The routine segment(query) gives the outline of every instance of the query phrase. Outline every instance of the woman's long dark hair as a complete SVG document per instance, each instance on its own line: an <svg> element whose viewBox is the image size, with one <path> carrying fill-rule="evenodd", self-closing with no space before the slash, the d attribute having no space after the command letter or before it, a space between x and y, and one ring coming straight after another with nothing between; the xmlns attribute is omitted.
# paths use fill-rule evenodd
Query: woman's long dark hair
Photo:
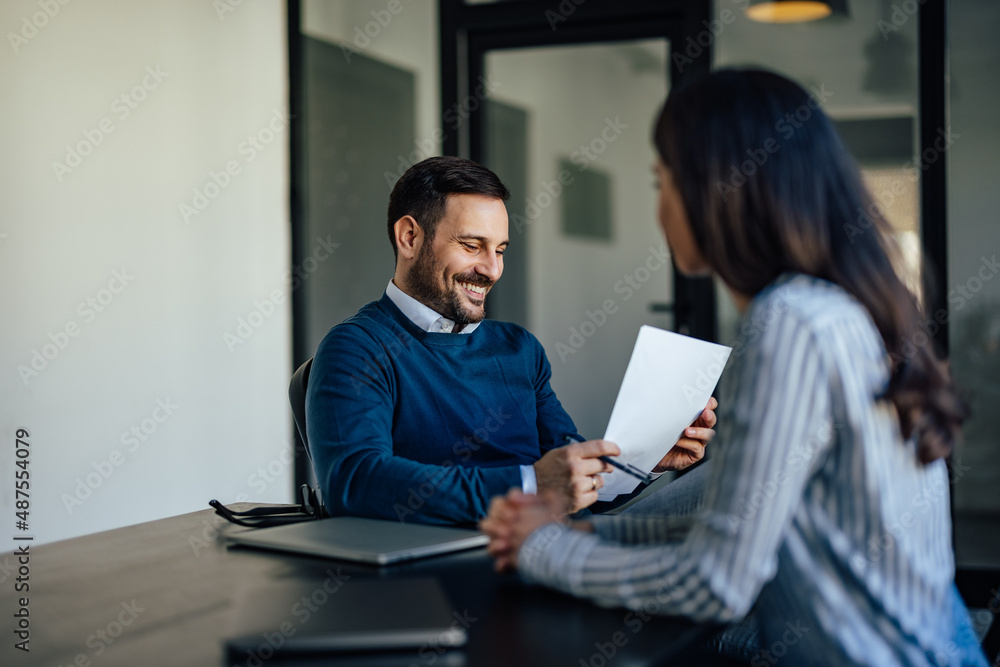
<svg viewBox="0 0 1000 667"><path fill-rule="evenodd" d="M815 97L788 79L763 70L719 70L671 92L658 120L653 138L662 161L672 170L700 251L721 279L734 291L753 296L784 272L806 273L840 285L866 308L881 335L893 367L885 397L896 406L904 439L916 435L919 460L925 463L950 455L967 410L957 393L946 365L936 357L928 334L921 329L923 308L897 272L899 252L889 226L863 183L857 167Z"/></svg>

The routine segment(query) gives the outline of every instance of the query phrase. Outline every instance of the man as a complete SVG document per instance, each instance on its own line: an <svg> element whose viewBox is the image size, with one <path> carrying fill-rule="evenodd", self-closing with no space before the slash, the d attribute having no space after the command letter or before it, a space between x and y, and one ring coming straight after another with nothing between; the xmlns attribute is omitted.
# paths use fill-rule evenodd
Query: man
<svg viewBox="0 0 1000 667"><path fill-rule="evenodd" d="M502 276L504 251L508 245L507 190L493 172L471 161L439 156L413 165L398 181L390 196L387 231L396 257L395 273L383 296L329 331L314 358L307 395L307 427L312 457L325 503L333 515L345 514L428 523L473 523L486 514L490 498L516 487L528 493L551 489L561 494L572 509L592 505L603 482L599 473L612 468L596 457L621 453L615 444L600 440L566 444L579 436L549 385L551 370L541 344L518 325L484 319L484 303L489 290ZM702 427L694 427L661 462L657 469L679 469L701 459L715 415L707 408Z"/></svg>

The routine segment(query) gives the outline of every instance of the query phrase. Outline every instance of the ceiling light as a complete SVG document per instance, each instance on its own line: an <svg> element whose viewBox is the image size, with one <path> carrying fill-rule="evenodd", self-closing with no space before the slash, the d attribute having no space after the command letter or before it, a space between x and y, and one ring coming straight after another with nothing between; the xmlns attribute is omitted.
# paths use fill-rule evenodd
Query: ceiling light
<svg viewBox="0 0 1000 667"><path fill-rule="evenodd" d="M834 12L830 2L825 0L758 0L750 5L745 11L747 17L755 21L769 23L794 23L812 21L827 17Z"/></svg>

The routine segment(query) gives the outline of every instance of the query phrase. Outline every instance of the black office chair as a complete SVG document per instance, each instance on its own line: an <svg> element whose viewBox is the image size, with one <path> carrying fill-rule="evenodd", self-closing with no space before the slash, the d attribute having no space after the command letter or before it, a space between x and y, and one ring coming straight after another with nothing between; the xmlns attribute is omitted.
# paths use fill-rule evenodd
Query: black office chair
<svg viewBox="0 0 1000 667"><path fill-rule="evenodd" d="M311 357L295 371L290 381L288 393L294 421L311 467L313 462L309 446L306 425L306 392L313 359ZM307 489L311 501L316 507L321 517L330 516L322 502L322 498L318 487L313 488L303 485Z"/></svg>
<svg viewBox="0 0 1000 667"><path fill-rule="evenodd" d="M309 448L306 427L306 415L305 406L307 385L313 359L311 358L305 362L294 372L289 385L288 394L295 424L306 452L311 464L312 460Z"/></svg>
<svg viewBox="0 0 1000 667"><path fill-rule="evenodd" d="M213 507L218 515L233 523L248 527L265 527L325 518L329 516L324 505L318 488L313 488L306 484L301 484L299 491L299 505L263 506L244 511L239 511L228 508L216 500L210 500L209 505ZM311 465L312 459L308 444L305 414L306 389L313 359L309 359L296 370L291 379L289 387L289 398L295 423Z"/></svg>

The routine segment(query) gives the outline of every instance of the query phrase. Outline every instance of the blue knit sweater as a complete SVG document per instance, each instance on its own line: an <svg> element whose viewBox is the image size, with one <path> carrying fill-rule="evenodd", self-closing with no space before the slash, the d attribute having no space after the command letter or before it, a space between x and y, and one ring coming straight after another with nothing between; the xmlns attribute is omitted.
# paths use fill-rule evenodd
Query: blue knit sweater
<svg viewBox="0 0 1000 667"><path fill-rule="evenodd" d="M542 346L529 332L514 324L485 320L470 334L422 332L385 295L331 330L319 346L310 374L306 401L308 437L313 463L328 509L335 515L354 515L424 523L472 523L485 516L490 498L521 485L520 464L531 464L577 431L549 385L551 370Z"/></svg>

